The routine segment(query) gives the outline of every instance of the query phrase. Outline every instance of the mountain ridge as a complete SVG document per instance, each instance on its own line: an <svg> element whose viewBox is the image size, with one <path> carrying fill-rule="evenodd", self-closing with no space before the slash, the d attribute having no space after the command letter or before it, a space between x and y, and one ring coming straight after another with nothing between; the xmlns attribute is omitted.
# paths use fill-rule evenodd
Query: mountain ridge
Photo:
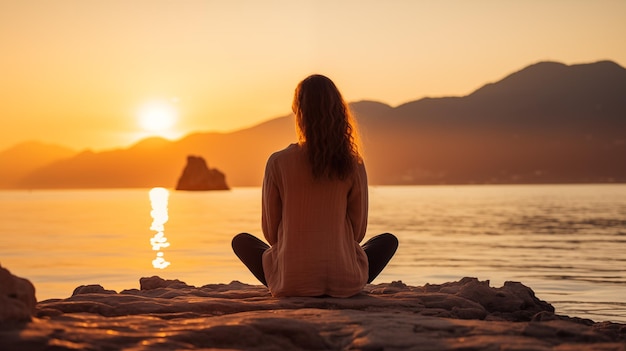
<svg viewBox="0 0 626 351"><path fill-rule="evenodd" d="M393 107L378 101L364 100L351 103L351 108L357 118L363 141L371 184L478 184L493 183L626 182L626 166L621 166L626 152L626 69L611 61L571 65L548 61L535 63L508 75L496 82L483 85L468 95L433 98L427 97ZM232 186L260 186L265 162L270 154L295 141L293 115L289 114L262 122L254 126L228 133L193 133L174 141L155 138L145 139L127 148L80 154L45 165L21 177L16 187L24 188L53 187L132 187L173 186L188 154L202 155L214 168L222 170Z"/></svg>

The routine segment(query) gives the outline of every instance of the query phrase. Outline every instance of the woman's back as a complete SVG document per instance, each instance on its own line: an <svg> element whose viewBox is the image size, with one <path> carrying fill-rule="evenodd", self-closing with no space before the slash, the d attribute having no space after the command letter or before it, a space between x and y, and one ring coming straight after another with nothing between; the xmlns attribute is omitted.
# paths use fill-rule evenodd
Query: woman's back
<svg viewBox="0 0 626 351"><path fill-rule="evenodd" d="M341 296L350 296L360 291L367 281L367 258L357 243L364 238L367 221L367 180L362 163L351 176L344 179L316 179L310 170L306 152L301 145L294 144L272 155L267 163L263 194L263 230L266 238L272 247L264 256L263 263L268 286L275 296L293 295L308 296L322 295Z"/></svg>

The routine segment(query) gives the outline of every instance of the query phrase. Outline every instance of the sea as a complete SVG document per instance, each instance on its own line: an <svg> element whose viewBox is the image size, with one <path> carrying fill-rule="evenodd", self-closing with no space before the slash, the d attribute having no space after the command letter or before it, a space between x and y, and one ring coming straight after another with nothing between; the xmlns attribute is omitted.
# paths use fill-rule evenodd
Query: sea
<svg viewBox="0 0 626 351"><path fill-rule="evenodd" d="M370 186L369 222L366 239L382 232L395 233L400 243L397 253L387 267L373 283L399 281L415 286L456 281L464 277L475 277L498 288L508 281L517 281L533 289L537 297L552 304L558 314L601 321L626 322L626 184L592 184L588 185L475 185L453 186ZM30 280L35 285L37 300L69 297L77 286L95 284L114 291L139 288L139 278L157 275L166 279L177 279L195 286L216 283L228 283L235 280L251 284L259 284L231 251L231 238L239 232L248 232L261 237L261 189L257 187L243 187L225 191L191 192L160 188L150 189L64 190L0 190L0 264L16 275Z"/></svg>

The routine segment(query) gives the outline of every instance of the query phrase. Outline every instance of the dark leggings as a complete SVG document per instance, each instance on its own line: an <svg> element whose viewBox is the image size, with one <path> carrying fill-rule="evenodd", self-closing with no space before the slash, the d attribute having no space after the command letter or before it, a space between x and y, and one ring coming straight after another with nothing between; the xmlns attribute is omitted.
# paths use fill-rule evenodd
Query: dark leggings
<svg viewBox="0 0 626 351"><path fill-rule="evenodd" d="M252 273L263 285L267 286L264 274L262 262L262 254L270 247L266 243L251 234L245 233L240 233L233 238L232 243L233 251ZM392 234L388 233L384 233L373 237L363 244L362 247L367 256L369 265L369 273L367 283L370 283L375 279L388 263L395 253L398 246L398 239Z"/></svg>

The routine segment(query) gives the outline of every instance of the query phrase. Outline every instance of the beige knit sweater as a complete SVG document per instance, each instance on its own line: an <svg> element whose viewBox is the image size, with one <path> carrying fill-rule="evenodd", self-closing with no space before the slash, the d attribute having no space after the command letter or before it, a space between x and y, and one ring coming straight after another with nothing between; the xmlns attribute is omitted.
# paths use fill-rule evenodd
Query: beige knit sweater
<svg viewBox="0 0 626 351"><path fill-rule="evenodd" d="M269 289L273 296L313 296L328 295L338 297L347 297L357 294L365 286L368 276L368 263L366 255L359 244L364 238L367 224L368 206L367 176L364 165L360 164L353 176L345 180L315 180L312 176L307 157L300 145L292 144L286 148L271 155L267 162L262 193L262 227L265 238L272 247L263 254L263 266Z"/></svg>

